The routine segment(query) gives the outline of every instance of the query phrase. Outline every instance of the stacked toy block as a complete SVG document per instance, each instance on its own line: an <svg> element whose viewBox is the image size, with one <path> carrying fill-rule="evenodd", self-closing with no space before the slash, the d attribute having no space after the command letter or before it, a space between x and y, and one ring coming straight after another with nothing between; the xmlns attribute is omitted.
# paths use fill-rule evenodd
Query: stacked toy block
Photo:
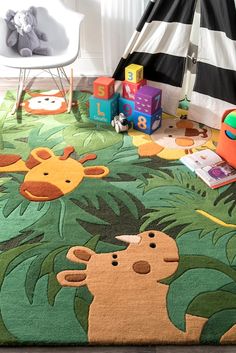
<svg viewBox="0 0 236 353"><path fill-rule="evenodd" d="M134 112L133 125L134 129L138 130L150 135L161 126L162 113L161 104L162 91L159 89L151 86L145 85L139 89L135 95L135 108Z"/></svg>
<svg viewBox="0 0 236 353"><path fill-rule="evenodd" d="M100 77L95 80L93 86L94 94L90 97L89 102L89 107L90 119L93 120L110 124L112 120L118 113L118 108L119 94L115 93L114 84L115 82L113 78L105 77Z"/></svg>
<svg viewBox="0 0 236 353"><path fill-rule="evenodd" d="M143 79L143 66L134 64L131 64L125 68L125 81L122 82L122 96L119 100L119 112L121 112L130 120L132 120L135 107L135 101L134 103L136 93L140 88L146 84L146 80Z"/></svg>

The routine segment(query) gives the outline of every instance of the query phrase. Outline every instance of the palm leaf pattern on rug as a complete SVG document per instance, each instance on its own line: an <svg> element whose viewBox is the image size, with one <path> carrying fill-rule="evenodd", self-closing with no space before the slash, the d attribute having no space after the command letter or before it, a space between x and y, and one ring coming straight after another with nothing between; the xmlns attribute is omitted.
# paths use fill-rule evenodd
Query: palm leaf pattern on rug
<svg viewBox="0 0 236 353"><path fill-rule="evenodd" d="M172 276L161 282L170 285L167 300L169 316L174 325L181 330L185 330L185 319L187 314L208 318L201 335L201 343L219 343L222 336L236 321L235 311L236 279L236 188L235 184L212 191L198 178L177 161L171 162L158 157L148 158L140 158L130 136L116 134L111 127L98 126L87 118L87 107L88 93L77 93L78 109L73 109L73 113L48 117L44 116L38 117L21 112L22 120L20 125L8 113L12 106L15 97L14 93L8 92L0 110L0 153L20 154L25 160L33 148L46 147L52 149L58 156L69 143L75 148L74 159L78 159L85 154L92 152L97 154L97 159L87 165L106 165L111 173L103 180L84 180L74 191L57 200L35 203L27 200L17 191L25 176L19 173L2 174L0 181L0 225L1 229L0 250L1 273L0 280L1 291L0 318L1 343L8 342L9 344L28 343L33 336L37 342L73 344L78 342L87 344L88 317L89 307L93 298L87 287L65 289L61 287L56 279L56 273L66 269L81 269L84 265L75 265L67 260L66 253L71 246L79 245L87 247L99 253L117 251L125 248L114 236L122 234L136 234L143 230L154 229L161 230L175 238L179 249L180 259L178 271ZM31 318L37 316L37 322L32 322ZM63 336L59 331L63 325ZM26 324L22 325L22 316Z"/></svg>

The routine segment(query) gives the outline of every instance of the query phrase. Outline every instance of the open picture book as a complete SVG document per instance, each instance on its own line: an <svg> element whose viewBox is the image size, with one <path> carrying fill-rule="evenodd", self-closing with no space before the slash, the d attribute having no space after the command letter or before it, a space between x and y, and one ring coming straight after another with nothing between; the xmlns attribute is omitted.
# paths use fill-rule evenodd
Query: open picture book
<svg viewBox="0 0 236 353"><path fill-rule="evenodd" d="M233 182L236 181L236 170L225 161L217 154L213 150L207 149L202 151L198 151L192 154L187 155L180 158L180 161L185 165L192 171L196 173L208 186L214 189Z"/></svg>

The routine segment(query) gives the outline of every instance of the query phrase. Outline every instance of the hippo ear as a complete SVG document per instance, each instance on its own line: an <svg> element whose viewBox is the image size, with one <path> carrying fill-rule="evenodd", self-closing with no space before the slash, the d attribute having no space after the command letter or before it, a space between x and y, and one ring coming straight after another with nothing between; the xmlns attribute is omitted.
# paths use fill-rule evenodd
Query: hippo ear
<svg viewBox="0 0 236 353"><path fill-rule="evenodd" d="M88 167L84 167L84 176L90 178L102 178L108 175L109 173L109 169L107 167L103 166L92 166Z"/></svg>
<svg viewBox="0 0 236 353"><path fill-rule="evenodd" d="M59 283L63 286L76 287L84 286L86 283L86 274L84 270L65 270L67 271L63 271L57 274L57 279Z"/></svg>
<svg viewBox="0 0 236 353"><path fill-rule="evenodd" d="M70 248L67 254L67 258L71 261L77 263L83 263L87 264L95 253L94 251L86 247L80 246L77 246Z"/></svg>

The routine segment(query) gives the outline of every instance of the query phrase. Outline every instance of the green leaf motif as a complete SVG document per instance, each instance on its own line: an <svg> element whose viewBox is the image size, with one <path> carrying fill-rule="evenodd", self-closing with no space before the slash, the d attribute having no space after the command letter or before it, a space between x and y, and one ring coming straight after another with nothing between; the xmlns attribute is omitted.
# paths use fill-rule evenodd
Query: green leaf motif
<svg viewBox="0 0 236 353"><path fill-rule="evenodd" d="M25 276L32 259L28 259L22 263L16 268L6 277L0 293L1 307L3 320L6 326L11 328L11 333L19 340L27 344L35 343L39 344L47 342L49 344L74 343L78 342L83 343L87 343L87 336L82 327L79 323L74 312L74 307L73 305L75 293L75 289L71 288L63 288L57 295L53 306L49 304L47 300L48 282L48 276L42 277L38 282L35 288L34 301L30 304L26 295L24 286ZM22 325L22 318L24 318L24 325ZM62 332L62 322L63 324L63 335ZM0 343L2 339L0 336ZM17 283L17 287L14 285Z"/></svg>
<svg viewBox="0 0 236 353"><path fill-rule="evenodd" d="M211 292L204 293L195 298L188 308L187 313L192 315L209 318L210 317L216 313L227 309L235 309L236 311L236 294L231 293L220 290L219 291Z"/></svg>
<svg viewBox="0 0 236 353"><path fill-rule="evenodd" d="M191 302L200 294L204 292L217 290L220 287L230 283L232 280L230 277L221 272L217 270L200 268L201 269L195 269L189 270L184 273L172 283L169 289L167 297L167 303L168 311L170 319L174 325L178 328L184 332L186 328L185 317L188 308Z"/></svg>
<svg viewBox="0 0 236 353"><path fill-rule="evenodd" d="M42 124L37 127L31 130L30 134L29 135L28 143L31 149L33 149L37 147L46 147L52 149L54 148L63 142L62 131L64 128L64 126L57 126L50 129L45 129L43 125L44 124Z"/></svg>
<svg viewBox="0 0 236 353"><path fill-rule="evenodd" d="M204 236L211 232L215 232L213 241L217 241L221 237L231 232L235 234L236 225L235 221L236 217L235 198L229 201L229 195L223 197L223 192L228 189L222 189L212 190L196 176L192 173L176 169L171 171L173 175L163 171L149 179L148 184L145 188L144 203L150 208L155 209L144 216L145 220L141 229L144 230L156 223L163 224L163 230L166 231L182 226L178 236L193 230L201 230L201 236ZM224 213L222 215L222 209L224 209Z"/></svg>
<svg viewBox="0 0 236 353"><path fill-rule="evenodd" d="M234 325L236 324L236 309L226 309L228 310L223 310L218 312L211 316L205 325L202 331L200 339L200 343L205 344L220 344L220 340L223 335Z"/></svg>
<svg viewBox="0 0 236 353"><path fill-rule="evenodd" d="M2 233L0 238L0 242L6 241L19 235L20 233L43 217L47 212L50 205L45 203L42 209L38 211L38 203L31 203L21 198L10 198L8 202L4 201L0 201L0 228L5 229Z"/></svg>
<svg viewBox="0 0 236 353"><path fill-rule="evenodd" d="M89 305L87 302L79 297L75 296L74 303L74 308L76 316L79 322L85 333L87 333L88 327L88 321Z"/></svg>
<svg viewBox="0 0 236 353"><path fill-rule="evenodd" d="M122 140L122 135L116 133L112 127L106 126L103 127L102 125L97 126L92 122L88 123L87 127L80 126L80 122L76 122L78 123L73 124L65 129L63 133L64 138L67 144L74 146L75 149L78 154L82 154L92 152L96 152L100 150L114 145Z"/></svg>

